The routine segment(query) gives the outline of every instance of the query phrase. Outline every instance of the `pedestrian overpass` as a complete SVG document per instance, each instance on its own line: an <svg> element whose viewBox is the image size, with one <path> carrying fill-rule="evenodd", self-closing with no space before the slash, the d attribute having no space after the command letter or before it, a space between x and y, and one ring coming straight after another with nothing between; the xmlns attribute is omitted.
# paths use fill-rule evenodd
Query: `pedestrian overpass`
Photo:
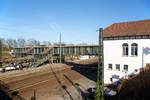
<svg viewBox="0 0 150 100"><path fill-rule="evenodd" d="M68 55L98 55L98 45L67 45L65 46L60 46L62 47L58 46L40 46L26 47L14 48L14 55L17 57L24 57L30 55L39 55L43 56L52 55L59 55L60 53L60 47L61 49L61 54L65 56Z"/></svg>
<svg viewBox="0 0 150 100"><path fill-rule="evenodd" d="M87 56L91 57L99 55L98 54L98 45L65 45L61 46L38 46L26 47L14 48L13 51L13 56L16 57L33 57L35 60L36 58L41 60L42 58L43 60L41 61L44 61L48 59L52 60L53 59L60 59L60 53L63 58L70 57L79 57L79 58L86 55Z"/></svg>

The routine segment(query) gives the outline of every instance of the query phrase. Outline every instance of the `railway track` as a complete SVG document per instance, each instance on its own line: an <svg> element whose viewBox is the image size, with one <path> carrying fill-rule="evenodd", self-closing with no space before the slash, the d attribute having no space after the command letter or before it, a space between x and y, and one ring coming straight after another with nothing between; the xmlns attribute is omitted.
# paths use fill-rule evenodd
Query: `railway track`
<svg viewBox="0 0 150 100"><path fill-rule="evenodd" d="M47 82L49 82L55 79L56 78L52 76L54 75L49 71L45 74L45 73L41 75L30 77L27 78L25 79L15 81L14 79L12 83L12 81L7 83L6 85L4 82L5 86L6 86L10 88L11 90L9 91L5 90L6 93L7 91L7 94L11 93L13 89L13 91L22 91L28 88L36 87L37 86L41 84L43 84ZM66 70L69 70L69 68L65 68L67 69L63 69L59 72ZM55 71L58 72L60 71Z"/></svg>
<svg viewBox="0 0 150 100"><path fill-rule="evenodd" d="M18 75L15 79L11 81L9 77L3 77L3 80L6 85L6 86L10 89L6 91L11 97L13 92L17 92L19 96L25 98L25 100L30 100L30 99L33 95L33 91L36 91L36 96L38 99L39 100L46 100L44 99L49 97L47 96L59 94L63 98L66 100L73 100L73 98L69 91L69 88L74 85L75 82L80 81L85 79L86 78L77 72L73 70L71 70L71 67L62 68L61 70L57 70L57 68L55 68L55 63L54 65L50 65L48 69L47 67L47 70L43 70L45 71L38 74L37 72L34 76L34 72L30 77L26 77L20 78L21 76ZM78 92L74 93L74 94L79 96L80 97ZM88 71L84 72L88 74L91 71ZM27 74L22 74L22 76L26 75ZM70 79L68 79L64 76L66 76ZM85 69L87 69L86 67ZM6 80L6 84L5 82ZM74 83L71 83L72 82Z"/></svg>

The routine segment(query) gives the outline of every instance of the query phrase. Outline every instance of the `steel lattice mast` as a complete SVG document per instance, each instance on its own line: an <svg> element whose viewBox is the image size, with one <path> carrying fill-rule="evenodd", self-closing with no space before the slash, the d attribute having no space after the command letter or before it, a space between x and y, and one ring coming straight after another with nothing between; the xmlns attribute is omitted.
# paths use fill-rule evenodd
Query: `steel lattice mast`
<svg viewBox="0 0 150 100"><path fill-rule="evenodd" d="M59 59L60 57L59 62L62 63L62 53L61 40L61 31L60 33L60 53L59 57L60 55Z"/></svg>
<svg viewBox="0 0 150 100"><path fill-rule="evenodd" d="M99 98L101 99L99 100L104 100L104 63L103 50L103 28L100 28L99 31L99 46L98 51L99 49L98 54L98 70L97 77L97 81L100 81L100 94L101 94Z"/></svg>

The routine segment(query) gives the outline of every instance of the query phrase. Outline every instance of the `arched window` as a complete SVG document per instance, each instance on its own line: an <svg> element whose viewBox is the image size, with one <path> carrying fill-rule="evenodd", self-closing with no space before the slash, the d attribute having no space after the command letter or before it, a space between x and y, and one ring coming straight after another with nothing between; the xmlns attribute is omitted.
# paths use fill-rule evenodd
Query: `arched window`
<svg viewBox="0 0 150 100"><path fill-rule="evenodd" d="M138 55L137 48L138 50L138 45L136 43L132 43L131 46L131 55L136 56Z"/></svg>
<svg viewBox="0 0 150 100"><path fill-rule="evenodd" d="M122 45L123 49L123 56L128 56L128 45L129 44L125 43Z"/></svg>

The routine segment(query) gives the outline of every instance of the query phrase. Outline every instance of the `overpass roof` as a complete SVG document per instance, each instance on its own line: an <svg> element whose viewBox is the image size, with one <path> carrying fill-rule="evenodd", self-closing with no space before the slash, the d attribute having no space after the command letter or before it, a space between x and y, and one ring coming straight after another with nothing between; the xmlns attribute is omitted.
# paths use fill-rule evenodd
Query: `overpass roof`
<svg viewBox="0 0 150 100"><path fill-rule="evenodd" d="M55 46L52 45L48 46L34 46L22 47L18 47L13 49L22 48L27 48L31 49L32 47L32 49L35 48L50 48L51 46L51 48L55 47L59 47L61 46ZM63 45L62 47L95 47L99 45L97 45Z"/></svg>

